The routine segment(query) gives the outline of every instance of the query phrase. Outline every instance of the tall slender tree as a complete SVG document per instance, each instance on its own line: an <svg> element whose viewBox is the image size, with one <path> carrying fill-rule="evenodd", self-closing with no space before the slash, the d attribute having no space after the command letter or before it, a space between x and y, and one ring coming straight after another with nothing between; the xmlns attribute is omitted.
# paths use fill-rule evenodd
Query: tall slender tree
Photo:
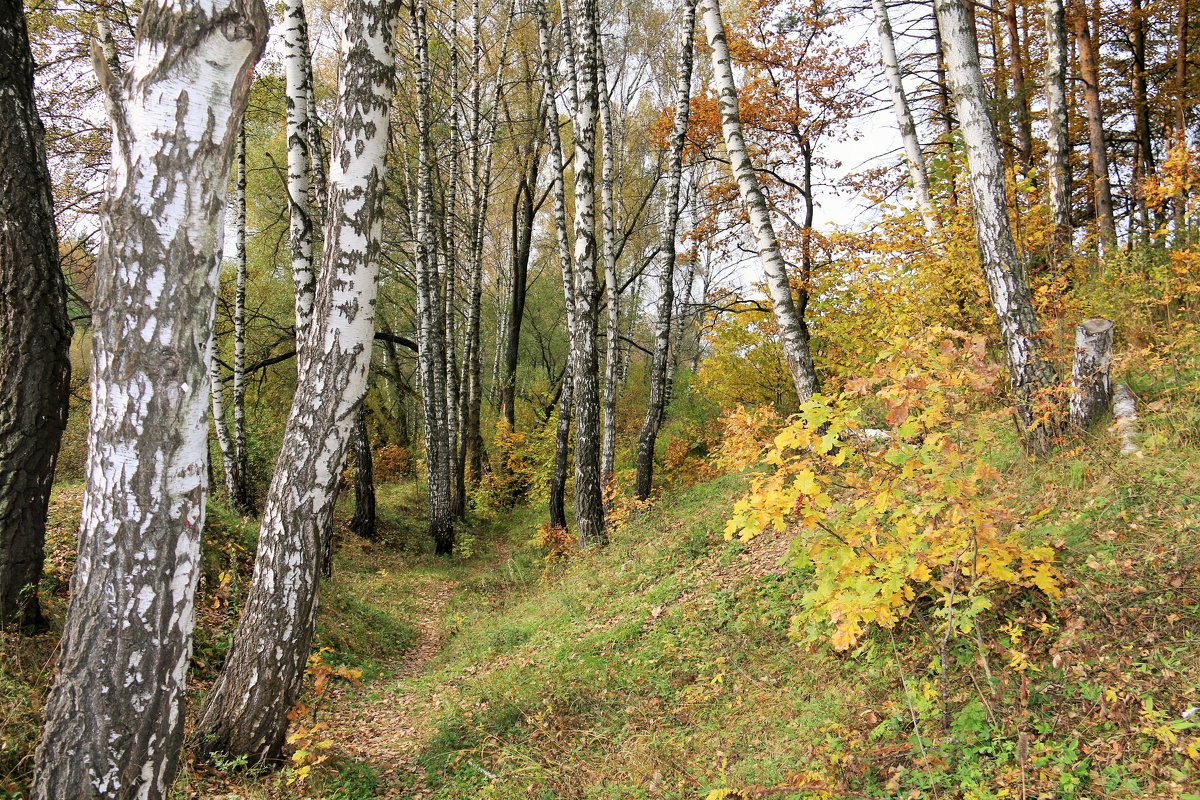
<svg viewBox="0 0 1200 800"><path fill-rule="evenodd" d="M904 87L891 23L886 0L872 0L884 69L902 141L915 201L927 234L931 238L937 235L938 226L931 199L928 175L917 134L917 130Z"/></svg>
<svg viewBox="0 0 1200 800"><path fill-rule="evenodd" d="M190 656L208 461L208 348L214 319L226 189L239 123L247 102L253 69L267 37L268 17L260 1L147 1L142 10L129 74L114 75L98 47L92 53L114 130L112 165L102 212L93 318L92 400L85 489L77 559L55 681L46 706L46 726L35 757L34 797L40 800L107 797L165 798L175 774L183 731L184 687Z"/></svg>
<svg viewBox="0 0 1200 800"><path fill-rule="evenodd" d="M806 400L816 392L819 384L809 346L809 338L791 291L786 265L776 237L767 202L761 189L746 146L738 106L737 87L718 0L702 0L702 14L710 48L713 74L726 149L750 223L759 257L763 264L768 289L784 355L799 400Z"/></svg>
<svg viewBox="0 0 1200 800"><path fill-rule="evenodd" d="M601 253L604 267L606 306L606 345L605 368L602 396L603 423L600 472L602 484L607 488L613 479L616 437L616 397L620 351L620 288L618 282L616 248L616 210L614 196L616 135L613 129L613 117L607 76L606 57L603 47L598 47L596 59L602 158L601 185Z"/></svg>
<svg viewBox="0 0 1200 800"><path fill-rule="evenodd" d="M600 408L598 379L596 266L595 203L595 146L598 103L596 66L599 31L597 0L581 0L574 39L574 69L578 88L574 129L575 209L574 226L575 328L572 338L576 416L575 449L575 507L579 541L583 546L607 542L600 470Z"/></svg>
<svg viewBox="0 0 1200 800"><path fill-rule="evenodd" d="M31 633L44 627L37 591L42 569L47 508L59 446L66 421L69 394L71 325L67 315L65 284L60 266L50 178L44 146L44 130L34 102L34 68L21 0L0 1L0 117L6 121L0 127L0 392L0 628L17 627Z"/></svg>
<svg viewBox="0 0 1200 800"><path fill-rule="evenodd" d="M222 753L256 762L277 760L282 754L290 711L299 692L314 630L321 543L333 510L333 502L355 414L365 390L373 336L389 120L395 78L393 44L397 5L396 0L349 0L344 18L323 257L306 347L311 356L302 362L296 391L262 519L253 581L224 667L199 715L196 740L201 753Z"/></svg>
<svg viewBox="0 0 1200 800"><path fill-rule="evenodd" d="M1117 241L1106 139L1100 91L1100 81L1096 50L1093 43L1086 8L1078 8L1072 13L1076 35L1081 80L1083 89L1092 176L1092 193L1098 231L1101 244L1107 250L1114 248Z"/></svg>
<svg viewBox="0 0 1200 800"><path fill-rule="evenodd" d="M637 444L635 492L638 499L646 500L652 488L655 444L665 411L667 396L667 380L673 320L676 249L676 240L679 221L682 177L682 160L689 119L693 55L693 42L697 0L684 0L684 12L680 29L675 88L675 110L667 160L667 176L664 218L659 245L659 293L655 324L655 343L651 366L649 403Z"/></svg>
<svg viewBox="0 0 1200 800"><path fill-rule="evenodd" d="M1048 184L1050 203L1054 225L1054 241L1056 250L1061 254L1070 246L1072 230L1070 213L1071 197L1070 142L1068 135L1068 114L1066 84L1068 69L1067 40L1064 16L1063 0L1044 0L1044 20L1047 44L1045 73L1046 113L1049 128L1047 140Z"/></svg>
<svg viewBox="0 0 1200 800"><path fill-rule="evenodd" d="M1004 172L995 126L989 111L979 60L964 0L935 0L951 91L955 99L969 169L976 239L983 271L1004 346L1018 417L1027 449L1038 454L1049 450L1060 427L1038 410L1039 392L1049 389L1055 380L1054 369L1042 352L1037 323L1023 269L1019 263L1009 221Z"/></svg>

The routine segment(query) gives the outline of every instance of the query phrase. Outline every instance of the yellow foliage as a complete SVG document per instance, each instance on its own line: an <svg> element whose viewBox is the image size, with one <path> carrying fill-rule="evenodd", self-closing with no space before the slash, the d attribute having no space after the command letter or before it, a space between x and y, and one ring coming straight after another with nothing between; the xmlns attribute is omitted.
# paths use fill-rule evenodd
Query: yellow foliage
<svg viewBox="0 0 1200 800"><path fill-rule="evenodd" d="M795 523L800 531L794 547L795 566L815 573L793 625L797 631L826 632L836 650L855 645L871 625L892 628L921 602L931 603L952 631L971 631L976 616L991 606L988 593L1008 587L1027 587L1055 597L1060 591L1053 550L1045 546L1027 547L1012 531L1017 521L1009 510L1001 478L981 457L948 434L953 411L971 395L993 389L999 374L985 359L982 338L935 327L922 336L881 351L871 374L848 383L848 390L837 397L815 396L803 405L795 419L775 435L762 460L774 469L754 480L748 493L737 502L724 534L749 541L771 527L780 531ZM759 431L751 416L743 411L728 426L750 436ZM866 419L883 416L882 429L869 430Z"/></svg>

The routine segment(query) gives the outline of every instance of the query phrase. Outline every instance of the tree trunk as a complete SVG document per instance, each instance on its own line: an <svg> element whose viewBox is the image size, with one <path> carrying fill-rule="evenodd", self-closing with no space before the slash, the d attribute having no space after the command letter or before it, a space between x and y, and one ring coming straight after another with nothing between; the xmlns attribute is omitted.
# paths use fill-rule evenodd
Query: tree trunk
<svg viewBox="0 0 1200 800"><path fill-rule="evenodd" d="M1067 41L1064 19L1063 0L1044 0L1044 12L1047 46L1045 77L1048 127L1047 149L1049 197L1054 225L1054 244L1057 256L1061 256L1070 250L1072 234L1070 212L1071 198L1070 145L1068 134L1068 113L1066 89L1068 70Z"/></svg>
<svg viewBox="0 0 1200 800"><path fill-rule="evenodd" d="M360 403L356 416L352 440L356 474L355 481L355 511L349 528L358 535L371 540L376 539L376 501L371 448L366 421L366 405L365 400Z"/></svg>
<svg viewBox="0 0 1200 800"><path fill-rule="evenodd" d="M1086 11L1080 9L1073 15L1077 41L1081 80L1083 85L1093 182L1093 193L1099 237L1103 247L1107 253L1115 247L1117 242L1102 110L1099 86L1099 72L1090 34Z"/></svg>
<svg viewBox="0 0 1200 800"><path fill-rule="evenodd" d="M209 378L211 389L211 402L212 422L218 444L218 449L222 463L224 483L229 504L234 507L239 482L233 444L226 418L224 402L224 386L219 370L218 357L219 353L217 337L214 330L209 347Z"/></svg>
<svg viewBox="0 0 1200 800"><path fill-rule="evenodd" d="M1048 452L1059 429L1056 422L1043 420L1034 406L1042 399L1038 394L1052 386L1055 378L1053 367L1042 355L1037 323L1022 269L1019 264L1008 216L1004 170L993 122L988 114L987 101L974 40L970 33L964 0L935 0L951 88L955 98L970 174L974 219L980 259L1005 350L1019 420L1028 450L1037 453Z"/></svg>
<svg viewBox="0 0 1200 800"><path fill-rule="evenodd" d="M166 798L177 767L184 720L185 681L190 658L208 458L208 348L215 312L226 188L240 119L247 102L253 68L267 37L268 17L261 3L179 2L166 5L150 0L141 11L130 75L114 77L97 47L93 59L114 128L112 163L100 219L102 235L97 258L88 456L78 553L54 685L46 704L46 725L36 754L33 796L39 800L108 797Z"/></svg>
<svg viewBox="0 0 1200 800"><path fill-rule="evenodd" d="M0 340L0 499L0 629L16 627L29 634L44 628L37 592L43 564L46 519L56 460L68 409L72 328L67 316L65 284L60 266L50 177L46 163L43 126L37 112L33 87L34 68L21 1L9 0L0 5L0 125Z"/></svg>
<svg viewBox="0 0 1200 800"><path fill-rule="evenodd" d="M683 18L680 30L675 89L675 111L668 158L664 223L662 227L659 248L659 295L655 323L655 343L651 366L649 403L637 444L635 494L638 500L648 499L652 487L656 439L664 416L667 392L667 378L674 303L674 276L676 256L676 239L679 220L682 176L682 158L689 118L696 0L684 0Z"/></svg>
<svg viewBox="0 0 1200 800"><path fill-rule="evenodd" d="M723 134L733 173L746 209L764 271L782 347L798 398L802 403L814 394L819 385L809 347L808 337L792 296L786 266L776 238L768 207L750 160L742 130L738 106L737 89L718 0L704 0L702 8L707 37L712 53L713 79L717 90Z"/></svg>
<svg viewBox="0 0 1200 800"><path fill-rule="evenodd" d="M416 253L418 331L420 382L424 407L428 495L429 529L438 555L449 555L453 552L454 536L450 442L448 436L445 379L446 375L443 307L440 294L434 243L435 224L433 202L430 85L430 67L428 47L427 12L425 0L416 0L413 4L413 28L417 60L417 102L418 152Z"/></svg>
<svg viewBox="0 0 1200 800"><path fill-rule="evenodd" d="M1072 376L1072 392L1070 406L1070 420L1073 426L1080 430L1087 430L1107 411L1112 400L1112 389L1110 371L1113 343L1113 323L1109 320L1098 318L1087 320L1079 325L1076 332L1075 351Z"/></svg>
<svg viewBox="0 0 1200 800"><path fill-rule="evenodd" d="M313 304L316 276L313 254L313 229L310 201L310 145L311 141L309 111L312 92L307 25L302 0L284 0L284 60L286 83L287 180L291 269L295 290L295 319L297 359L297 371L301 370L306 354L305 348Z"/></svg>
<svg viewBox="0 0 1200 800"><path fill-rule="evenodd" d="M601 480L607 499L614 472L616 428L616 402L617 374L620 352L620 288L618 282L616 259L616 226L614 194L615 142L604 50L598 46L596 61L602 149L601 212L602 222L602 255L604 267L607 308L605 372L602 399L603 429L600 466Z"/></svg>
<svg viewBox="0 0 1200 800"><path fill-rule="evenodd" d="M876 21L884 69L906 157L915 200L927 234L931 239L936 236L938 228L930 195L929 183L914 121L903 84L892 28L885 0L872 0Z"/></svg>
<svg viewBox="0 0 1200 800"><path fill-rule="evenodd" d="M547 130L549 135L555 233L564 293L564 303L569 341L574 342L575 321L574 278L567 224L563 149L560 132L553 64L551 60L547 13L544 0L538 0L536 9L538 14L541 70L547 111ZM573 355L569 347L564 371L562 388L559 396L555 443L555 459L550 482L549 511L551 527L566 528L565 500L571 424L573 407Z"/></svg>
<svg viewBox="0 0 1200 800"><path fill-rule="evenodd" d="M575 459L575 508L580 545L603 544L608 540L605 527L600 468L600 408L598 378L595 207L595 144L598 103L597 90L598 0L582 0L577 25L575 70L578 87L578 101L575 118L575 212L574 225L575 329L572 339L576 414Z"/></svg>
<svg viewBox="0 0 1200 800"><path fill-rule="evenodd" d="M1179 0L1178 5L1177 34L1175 68L1175 146L1182 148L1187 146L1186 114L1187 102L1187 52L1188 6L1187 0ZM1185 182L1181 182L1180 190L1173 203L1173 213L1175 233L1174 243L1176 247L1187 246L1188 236L1186 219L1187 193Z"/></svg>
<svg viewBox="0 0 1200 800"><path fill-rule="evenodd" d="M534 201L533 194L536 189L537 171L536 165L531 158L530 175L521 175L513 201L511 220L511 257L512 271L509 288L510 303L504 349L504 357L501 374L500 405L501 413L511 432L515 430L515 393L521 328L527 294L528 272L534 223Z"/></svg>
<svg viewBox="0 0 1200 800"><path fill-rule="evenodd" d="M1137 150L1134 167L1134 179L1133 196L1139 214L1143 242L1148 241L1153 232L1149 217L1149 210L1140 188L1141 180L1157 172L1152 139L1149 111L1146 54L1146 20L1141 0L1130 0L1130 24L1132 29L1130 43L1134 74L1132 80L1132 86L1135 120L1135 138Z"/></svg>
<svg viewBox="0 0 1200 800"><path fill-rule="evenodd" d="M247 207L246 198L247 176L245 143L246 135L244 119L239 128L235 165L236 169L234 205L235 231L235 297L233 317L234 327L234 348L232 370L232 396L234 431L233 439L236 486L236 494L231 498L235 508L246 515L254 512L254 505L249 476L245 406L246 288L247 279L246 228Z"/></svg>
<svg viewBox="0 0 1200 800"><path fill-rule="evenodd" d="M308 343L310 356L301 367L297 387L262 520L254 577L226 663L200 714L195 737L202 754L220 753L257 763L281 758L288 722L287 716L299 693L314 631L320 546L330 517L354 415L365 389L373 336L389 116L395 75L392 46L396 5L390 0L350 0L344 19L338 101L329 184L329 213L324 236L323 268L317 291Z"/></svg>
<svg viewBox="0 0 1200 800"><path fill-rule="evenodd" d="M1025 77L1025 62L1018 22L1016 0L1007 0L1005 19L1009 45L1009 56L1012 85L1012 94L1016 112L1016 131L1018 156L1024 169L1029 172L1033 167L1032 125L1031 119L1029 95Z"/></svg>

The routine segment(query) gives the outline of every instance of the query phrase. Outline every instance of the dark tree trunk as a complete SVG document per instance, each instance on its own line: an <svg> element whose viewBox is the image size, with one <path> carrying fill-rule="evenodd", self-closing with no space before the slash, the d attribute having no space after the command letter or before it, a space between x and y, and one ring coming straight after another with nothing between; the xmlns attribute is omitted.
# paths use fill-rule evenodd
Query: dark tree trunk
<svg viewBox="0 0 1200 800"><path fill-rule="evenodd" d="M362 537L373 540L376 538L376 500L373 476L373 465L370 442L366 421L366 406L365 401L359 405L352 437L352 444L356 470L355 483L355 511L350 526L352 531Z"/></svg>
<svg viewBox="0 0 1200 800"><path fill-rule="evenodd" d="M655 345L650 374L650 394L647 414L639 435L636 457L635 495L640 500L646 500L652 488L656 438L665 412L670 341L674 300L674 272L676 257L676 236L679 218L680 190L682 178L682 158L689 118L691 80L693 64L693 41L697 0L685 0L675 87L675 110L668 165L667 196L665 202L665 218L659 246L660 269L659 300L655 323Z"/></svg>
<svg viewBox="0 0 1200 800"><path fill-rule="evenodd" d="M0 222L0 381L0 628L17 627L32 634L44 626L36 591L42 570L46 516L58 449L66 421L69 391L71 326L67 316L65 283L60 268L50 180L44 149L44 131L36 109L33 90L33 65L21 0L1 0L0 5L0 120Z"/></svg>
<svg viewBox="0 0 1200 800"><path fill-rule="evenodd" d="M254 577L225 665L199 716L195 743L202 754L220 753L252 763L277 761L282 755L290 711L299 693L314 634L321 539L328 525L356 410L365 390L373 336L389 120L395 76L392 45L397 5L393 0L352 0L346 8L329 184L329 206L321 273L316 292L307 349L262 520Z"/></svg>
<svg viewBox="0 0 1200 800"><path fill-rule="evenodd" d="M1081 8L1074 15L1080 71L1084 95L1093 181L1093 193L1099 237L1106 250L1115 247L1117 241L1100 91L1098 66L1089 28L1088 18L1085 10Z"/></svg>
<svg viewBox="0 0 1200 800"><path fill-rule="evenodd" d="M522 175L513 201L511 226L512 252L512 272L510 288L510 304L501 377L500 405L502 415L511 430L515 431L515 393L521 329L527 293L528 271L534 222L534 200L533 195L537 181L537 169L534 163L528 176Z"/></svg>
<svg viewBox="0 0 1200 800"><path fill-rule="evenodd" d="M190 659L208 464L208 359L218 281L222 225L231 159L255 64L266 40L269 21L261 2L150 2L142 8L130 74L116 77L98 54L95 65L115 131L113 157L100 218L102 234L97 258L88 456L77 560L54 686L46 703L46 726L35 757L34 799L166 798L176 770L184 726L185 683Z"/></svg>

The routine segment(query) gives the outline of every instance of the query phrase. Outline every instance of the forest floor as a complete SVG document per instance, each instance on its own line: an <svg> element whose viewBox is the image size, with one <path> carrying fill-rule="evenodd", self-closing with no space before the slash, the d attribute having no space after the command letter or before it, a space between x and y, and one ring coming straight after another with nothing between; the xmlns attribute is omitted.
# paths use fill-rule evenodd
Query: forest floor
<svg viewBox="0 0 1200 800"><path fill-rule="evenodd" d="M550 558L535 540L544 513L540 505L473 519L461 532L461 554L442 560L427 552L418 485L379 487L380 541L340 536L334 578L322 586L316 658L292 734L299 755L285 770L255 775L230 765L183 765L175 798L365 800L369 798L600 800L901 797L960 798L1200 798L1200 469L1200 401L1167 402L1163 386L1138 386L1143 403L1143 458L1121 456L1111 431L1037 461L1026 459L1003 419L973 423L964 436L990 426L987 458L1007 482L1014 510L1030 521L1017 534L1055 547L1064 591L1055 601L1021 593L1002 598L979 632L984 652L963 636L943 693L935 644L911 618L890 631L876 629L848 654L793 635L792 618L811 578L788 557L796 530L739 543L723 539L732 503L747 489L746 475L696 476L662 495L653 510L634 514L605 549ZM256 523L210 504L189 706L196 709L224 656L251 570ZM32 640L0 640L0 797L22 797L55 643L54 631ZM55 492L46 593L49 616L60 626L81 489L64 485Z"/></svg>

